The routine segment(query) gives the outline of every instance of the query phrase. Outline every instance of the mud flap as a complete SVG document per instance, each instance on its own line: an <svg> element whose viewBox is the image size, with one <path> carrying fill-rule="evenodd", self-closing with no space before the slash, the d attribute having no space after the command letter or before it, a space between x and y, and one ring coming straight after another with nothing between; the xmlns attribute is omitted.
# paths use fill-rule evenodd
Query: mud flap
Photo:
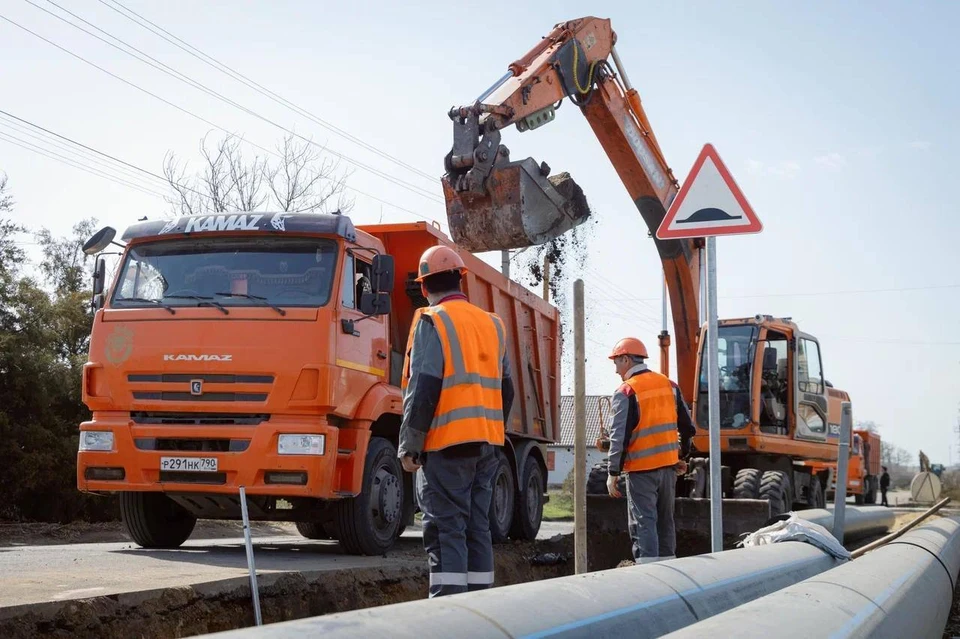
<svg viewBox="0 0 960 639"><path fill-rule="evenodd" d="M540 167L531 157L523 160L494 167L484 184L486 192L457 191L446 176L442 181L448 220L452 238L457 245L471 252L479 252L516 249L543 244L560 236L588 219L590 211L582 191L566 172L546 179Z"/></svg>

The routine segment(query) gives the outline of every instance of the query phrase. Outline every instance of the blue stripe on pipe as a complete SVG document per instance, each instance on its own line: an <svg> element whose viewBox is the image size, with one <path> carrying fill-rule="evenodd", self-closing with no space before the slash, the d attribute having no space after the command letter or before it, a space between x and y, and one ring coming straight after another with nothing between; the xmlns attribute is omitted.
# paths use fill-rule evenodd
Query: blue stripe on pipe
<svg viewBox="0 0 960 639"><path fill-rule="evenodd" d="M708 592L712 590L721 589L733 584L751 579L761 578L765 575L784 571L799 567L819 560L820 558L798 560L785 565L777 565L756 573L724 579L705 587L686 590L673 595L669 595L650 601L625 607L577 621L567 623L524 636L520 639L538 639L551 636L643 610L672 600L679 599L695 594Z"/></svg>

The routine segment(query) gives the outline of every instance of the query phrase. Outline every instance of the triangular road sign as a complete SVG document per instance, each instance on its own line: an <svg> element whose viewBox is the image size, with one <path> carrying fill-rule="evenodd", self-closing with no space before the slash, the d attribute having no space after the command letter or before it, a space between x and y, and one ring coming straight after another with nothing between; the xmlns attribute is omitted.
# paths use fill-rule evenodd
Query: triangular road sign
<svg viewBox="0 0 960 639"><path fill-rule="evenodd" d="M670 207L655 235L661 240L693 238L712 236L757 233L763 230L762 224L711 144L705 144L682 187Z"/></svg>

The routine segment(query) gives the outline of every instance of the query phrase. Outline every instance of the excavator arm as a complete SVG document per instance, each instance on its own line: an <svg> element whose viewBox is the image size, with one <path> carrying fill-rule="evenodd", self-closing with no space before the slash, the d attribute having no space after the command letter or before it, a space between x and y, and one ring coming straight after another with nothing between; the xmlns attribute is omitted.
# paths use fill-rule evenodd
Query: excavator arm
<svg viewBox="0 0 960 639"><path fill-rule="evenodd" d="M567 174L547 178L550 168L531 159L511 162L508 149L501 144L501 130L514 124L520 132L530 131L550 123L566 97L583 112L645 222L660 254L672 307L676 338L677 380L686 399L692 400L697 354L696 343L699 329L700 253L701 241L655 239L655 233L679 187L653 134L636 90L631 86L615 48L616 36L608 19L587 17L559 24L538 45L508 67L510 71L471 105L453 108L449 114L454 123L454 145L445 159L445 174L442 181L453 241L470 251L505 250L540 244L555 238L587 220L590 213L581 190ZM669 337L661 334L661 346L669 346Z"/></svg>

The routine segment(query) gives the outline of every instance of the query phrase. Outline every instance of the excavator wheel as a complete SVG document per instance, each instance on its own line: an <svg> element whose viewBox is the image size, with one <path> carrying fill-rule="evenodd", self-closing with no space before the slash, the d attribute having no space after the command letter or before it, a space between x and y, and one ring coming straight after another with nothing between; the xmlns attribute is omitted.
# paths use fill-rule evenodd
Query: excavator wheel
<svg viewBox="0 0 960 639"><path fill-rule="evenodd" d="M775 517L788 511L792 503L789 480L783 471L767 471L762 475L759 493L759 498L764 499L770 502L771 517Z"/></svg>
<svg viewBox="0 0 960 639"><path fill-rule="evenodd" d="M733 496L736 499L758 499L761 483L761 472L757 469L747 468L738 471L734 481Z"/></svg>

